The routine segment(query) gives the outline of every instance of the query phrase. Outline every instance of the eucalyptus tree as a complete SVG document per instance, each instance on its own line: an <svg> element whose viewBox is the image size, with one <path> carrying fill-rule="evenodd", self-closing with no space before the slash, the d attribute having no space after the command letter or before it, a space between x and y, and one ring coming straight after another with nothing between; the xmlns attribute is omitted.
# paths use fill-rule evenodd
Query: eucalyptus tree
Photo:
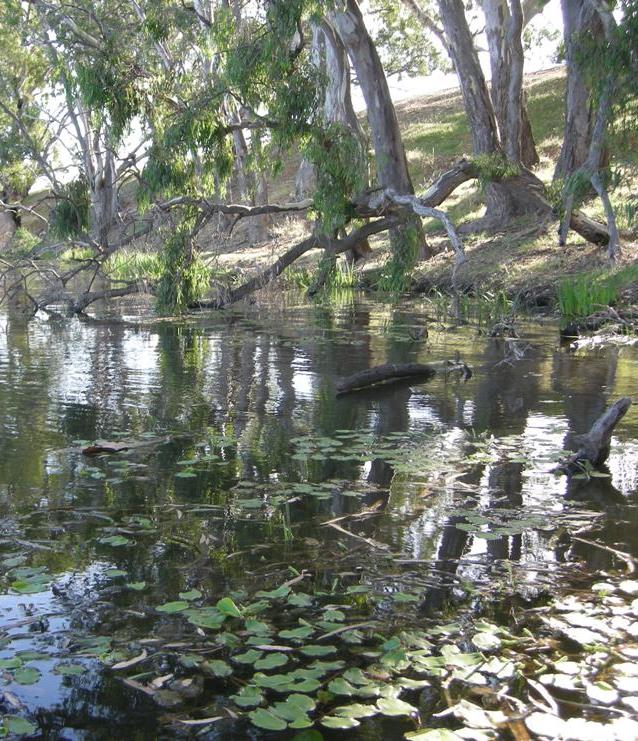
<svg viewBox="0 0 638 741"><path fill-rule="evenodd" d="M572 215L575 205L592 187L602 203L608 230L608 257L614 262L620 254L620 242L615 212L608 192L609 180L606 166L605 149L608 131L615 113L621 128L629 126L630 130L634 129L635 103L638 92L638 58L636 52L638 45L638 12L633 0L625 0L621 5L622 14L618 22L611 8L605 0L589 0L592 9L597 15L603 31L603 39L581 35L578 40L579 49L577 63L583 73L589 77L592 87L593 119L587 152L584 160L567 179L563 191L563 215L560 233L561 243L565 242L569 227L573 228Z"/></svg>
<svg viewBox="0 0 638 741"><path fill-rule="evenodd" d="M338 1L327 17L341 37L352 63L367 106L366 111L375 152L376 174L379 185L384 189L392 189L401 194L412 195L414 191L397 117L380 57L366 26L361 10L356 0ZM419 255L428 256L428 250L420 219L412 214L402 224L391 231L393 255L387 274L389 285L401 285Z"/></svg>
<svg viewBox="0 0 638 741"><path fill-rule="evenodd" d="M588 83L586 73L578 59L579 40L586 38L600 41L604 35L602 23L595 7L589 0L561 0L565 60L567 69L567 78L565 94L565 121L561 151L555 170L555 178L565 178L574 173L586 160L590 144L593 125L593 107L591 101L591 87ZM606 152L602 152L603 158L599 164L603 165L606 158Z"/></svg>
<svg viewBox="0 0 638 741"><path fill-rule="evenodd" d="M51 120L48 126L41 106L46 88L46 60L40 50L28 48L29 27L33 25L34 19L26 14L23 6L16 0L0 0L0 47L3 51L3 62L0 68L0 243L9 241L20 224L22 212L29 211L46 223L36 212L25 205L24 201L38 175L50 170L47 154L55 140L58 130Z"/></svg>
<svg viewBox="0 0 638 741"><path fill-rule="evenodd" d="M514 217L531 213L546 218L551 212L551 208L544 196L544 185L523 165L522 134L522 87L523 77L522 54L512 61L513 67L509 73L504 126L500 128L496 113L478 57L462 0L439 0L438 6L449 49L459 81L472 136L473 151L483 171L483 178L487 183L485 188L487 212L482 224L489 227L502 225ZM520 0L510 0L510 11L512 24L511 33L516 39L515 46L519 47L523 21L523 10Z"/></svg>

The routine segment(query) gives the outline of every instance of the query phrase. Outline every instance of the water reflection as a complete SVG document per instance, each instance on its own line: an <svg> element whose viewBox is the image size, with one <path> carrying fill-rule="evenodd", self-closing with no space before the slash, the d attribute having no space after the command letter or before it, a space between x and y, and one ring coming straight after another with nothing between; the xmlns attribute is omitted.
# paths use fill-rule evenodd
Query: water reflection
<svg viewBox="0 0 638 741"><path fill-rule="evenodd" d="M356 302L341 308L296 306L225 313L182 324L54 322L18 324L3 317L0 327L0 558L5 572L17 548L28 565L45 566L52 582L48 589L27 599L8 594L0 597L0 628L14 640L29 612L48 620L44 630L26 635L25 647L41 639L50 651L73 630L145 635L155 624L144 609L198 585L213 597L276 577L290 565L312 570L318 582L330 583L348 569L393 591L405 583L422 585L422 609L431 614L467 596L464 584L481 589L502 576L503 562L515 564L534 589L542 583L543 568L577 557L593 569L609 566L611 555L574 540L569 553L556 531L571 528L638 554L636 505L638 411L632 409L618 432L609 463L610 478L571 486L548 472L558 453L584 432L612 399L636 393L637 353L629 349L581 357L557 346L555 327L526 328L530 351L515 365L505 362L502 341L477 336L472 328L451 332L430 321L427 338L414 340L426 322L424 306L402 308ZM57 708L44 718L63 737L101 736L91 717L124 729L130 692L98 671L73 681L51 673L51 663L43 662L41 682L15 691L29 707ZM458 351L475 372L468 383L441 376L424 385L406 385L336 398L337 378L380 362L433 361L451 357ZM81 442L98 438L144 441L150 441L124 455L92 460L80 454ZM126 572L128 581L150 585L143 595L116 589L106 573L114 567ZM142 733L151 734L158 714L148 699L135 694ZM135 547L114 548L103 542L114 528L135 541ZM346 533L320 524L371 507L374 512L341 521Z"/></svg>

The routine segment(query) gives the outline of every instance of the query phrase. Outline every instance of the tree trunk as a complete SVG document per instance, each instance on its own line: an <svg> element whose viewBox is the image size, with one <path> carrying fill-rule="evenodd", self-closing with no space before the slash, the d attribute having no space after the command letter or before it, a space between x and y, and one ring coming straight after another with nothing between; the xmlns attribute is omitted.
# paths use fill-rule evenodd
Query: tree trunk
<svg viewBox="0 0 638 741"><path fill-rule="evenodd" d="M332 11L328 19L341 38L353 65L366 102L368 119L370 126L375 153L377 178L381 187L393 189L402 194L413 194L414 192L397 118L382 65L377 51L365 25L361 11L356 0L346 0L344 11ZM415 215L409 218L405 225L392 230L391 237L394 255L400 259L407 244L413 239L417 242L421 257L430 257L421 223Z"/></svg>
<svg viewBox="0 0 638 741"><path fill-rule="evenodd" d="M448 46L459 80L471 131L474 153L478 155L491 155L501 159L506 152L509 161L521 169L520 174L493 181L485 187L486 215L471 228L499 228L515 217L531 214L544 218L551 213L551 208L543 194L544 189L540 180L522 166L520 157L522 81L522 60L520 56L509 74L508 83L504 92L507 103L507 113L505 131L506 149L499 137L496 115L465 15L465 10L462 0L439 0L440 15L448 41ZM515 18L509 29L510 38L509 45L518 47L521 39L516 40L522 26L522 13L519 0L514 0ZM503 90L503 83L498 83L498 89Z"/></svg>
<svg viewBox="0 0 638 741"><path fill-rule="evenodd" d="M0 209L0 253L8 248L14 236L17 226L14 217L14 212L4 209Z"/></svg>
<svg viewBox="0 0 638 741"><path fill-rule="evenodd" d="M522 34L523 24L528 22L529 18L523 18L523 10L518 0L512 0L511 11L506 0L482 0L481 4L486 20L486 34L489 48L491 71L491 97L500 133L501 143L505 151L514 153L513 161L520 161L527 167L534 167L539 162L531 127L522 96L522 78L524 59L522 43Z"/></svg>
<svg viewBox="0 0 638 741"><path fill-rule="evenodd" d="M560 156L555 169L554 178L565 178L572 174L585 163L589 153L589 149L594 122L589 90L576 60L577 37L581 35L591 38L601 38L604 34L602 23L598 14L592 7L589 0L562 0L562 8L567 70L567 79L565 95L565 122L563 140ZM608 162L608 149L603 148L597 167L605 167Z"/></svg>

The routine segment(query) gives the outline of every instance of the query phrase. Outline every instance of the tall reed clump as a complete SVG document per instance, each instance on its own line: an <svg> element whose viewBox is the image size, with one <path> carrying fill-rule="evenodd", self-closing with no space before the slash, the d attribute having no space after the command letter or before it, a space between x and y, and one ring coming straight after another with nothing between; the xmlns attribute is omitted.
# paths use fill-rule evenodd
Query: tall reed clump
<svg viewBox="0 0 638 741"><path fill-rule="evenodd" d="M630 265L614 271L594 271L580 274L563 280L559 283L557 294L559 310L563 318L571 320L588 316L595 312L617 303L620 293L624 288L638 280L638 265Z"/></svg>

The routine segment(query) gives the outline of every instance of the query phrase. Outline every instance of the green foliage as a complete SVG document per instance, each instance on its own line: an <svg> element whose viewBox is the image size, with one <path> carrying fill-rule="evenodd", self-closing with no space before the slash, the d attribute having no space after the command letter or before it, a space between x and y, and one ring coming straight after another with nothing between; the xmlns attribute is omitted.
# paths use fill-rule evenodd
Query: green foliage
<svg viewBox="0 0 638 741"><path fill-rule="evenodd" d="M373 27L377 29L373 39L378 50L387 76L395 75L412 77L421 75L426 76L438 69L449 71L451 64L433 43L431 34L402 3L391 0L370 0L370 10L375 20ZM429 3L420 0L420 5L425 9Z"/></svg>
<svg viewBox="0 0 638 741"><path fill-rule="evenodd" d="M109 56L108 52L96 59L78 63L75 69L79 90L86 105L90 110L94 109L105 112L110 117L112 143L118 142L124 133L126 128L140 108L142 99L139 82L132 60L123 59L117 56Z"/></svg>
<svg viewBox="0 0 638 741"><path fill-rule="evenodd" d="M157 253L149 253L123 250L116 252L110 257L105 266L108 273L114 279L127 281L144 279L152 282L156 282L161 278L164 267L161 256Z"/></svg>
<svg viewBox="0 0 638 741"><path fill-rule="evenodd" d="M72 236L76 236L88 230L90 210L90 199L88 185L85 178L81 177L64 185L55 206L52 211L50 221L52 234L63 239Z"/></svg>
<svg viewBox="0 0 638 741"><path fill-rule="evenodd" d="M23 227L18 227L13 236L10 247L10 251L14 254L21 256L29 255L32 251L41 241L27 229Z"/></svg>
<svg viewBox="0 0 638 741"><path fill-rule="evenodd" d="M159 311L166 313L180 313L186 311L191 304L201 298L210 285L210 270L202 261L195 248L191 235L192 221L187 218L178 227L175 231L166 238L162 254L162 273L158 284L157 297Z"/></svg>
<svg viewBox="0 0 638 741"><path fill-rule="evenodd" d="M494 181L501 180L509 177L513 177L519 174L519 169L517 165L511 162L502 154L480 154L473 157L473 162L477 168L479 173L478 179L482 187Z"/></svg>
<svg viewBox="0 0 638 741"><path fill-rule="evenodd" d="M324 233L331 234L348 223L353 216L350 201L352 196L363 189L367 183L366 155L357 139L347 127L338 123L332 123L323 128L315 130L308 139L303 149L303 154L315 167L317 182L314 197L314 205L319 215Z"/></svg>
<svg viewBox="0 0 638 741"><path fill-rule="evenodd" d="M416 264L420 247L419 233L415 226L406 225L398 228L391 234L392 246L392 255L383 268L376 284L376 290L393 294L401 294L409 289L412 278L412 272Z"/></svg>

